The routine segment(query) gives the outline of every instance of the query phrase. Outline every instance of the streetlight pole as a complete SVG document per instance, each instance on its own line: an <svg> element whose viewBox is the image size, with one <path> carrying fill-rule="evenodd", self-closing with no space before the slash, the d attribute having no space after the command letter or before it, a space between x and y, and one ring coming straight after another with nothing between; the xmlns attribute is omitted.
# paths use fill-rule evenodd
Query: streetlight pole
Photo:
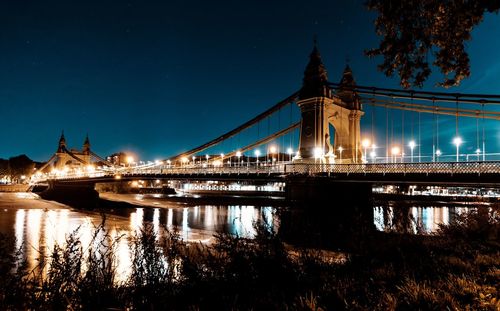
<svg viewBox="0 0 500 311"><path fill-rule="evenodd" d="M238 167L242 166L241 165L240 159L242 154L240 151L237 151L236 154L238 161Z"/></svg>
<svg viewBox="0 0 500 311"><path fill-rule="evenodd" d="M411 140L409 143L409 145L411 152L411 163L413 163L413 155L414 149L416 145L415 141Z"/></svg>
<svg viewBox="0 0 500 311"><path fill-rule="evenodd" d="M271 157L271 165L274 165L274 154L277 153L277 147L273 145L273 146L270 147L269 150Z"/></svg>
<svg viewBox="0 0 500 311"><path fill-rule="evenodd" d="M462 143L462 139L458 136L453 139L453 144L457 145L456 146L456 162L459 162L459 148Z"/></svg>
<svg viewBox="0 0 500 311"><path fill-rule="evenodd" d="M397 155L399 154L400 150L400 148L396 146L394 146L394 148L393 146L391 150L392 158L392 163L397 163Z"/></svg>
<svg viewBox="0 0 500 311"><path fill-rule="evenodd" d="M258 169L259 162L260 150L255 150L254 155L255 153L256 159L256 166Z"/></svg>
<svg viewBox="0 0 500 311"><path fill-rule="evenodd" d="M289 155L289 160L291 163L292 159L293 149L292 148L288 148L287 152Z"/></svg>
<svg viewBox="0 0 500 311"><path fill-rule="evenodd" d="M362 146L364 149L364 158L367 163L368 159L367 161L368 158L367 149L370 145L370 140L366 139L365 138L362 142Z"/></svg>

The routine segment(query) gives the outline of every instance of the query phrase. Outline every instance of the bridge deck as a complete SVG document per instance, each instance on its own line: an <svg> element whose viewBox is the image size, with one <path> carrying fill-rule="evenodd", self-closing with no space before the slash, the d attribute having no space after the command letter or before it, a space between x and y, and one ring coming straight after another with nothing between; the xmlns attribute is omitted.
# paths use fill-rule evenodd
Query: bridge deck
<svg viewBox="0 0 500 311"><path fill-rule="evenodd" d="M460 184L500 186L500 162L435 162L431 163L406 163L364 164L298 164L284 163L267 166L239 166L209 167L195 166L182 168L165 166L148 167L122 168L116 170L98 171L81 175L50 176L35 181L57 180L61 182L109 182L115 180L154 179L193 180L249 180L284 181L287 177L302 176L310 176L323 177L345 182L402 183Z"/></svg>

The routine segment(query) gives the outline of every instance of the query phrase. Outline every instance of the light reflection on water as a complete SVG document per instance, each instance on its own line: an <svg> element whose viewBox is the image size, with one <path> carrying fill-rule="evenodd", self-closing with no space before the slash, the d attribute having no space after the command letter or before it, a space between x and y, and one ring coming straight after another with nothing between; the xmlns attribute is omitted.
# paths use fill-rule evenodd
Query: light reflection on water
<svg viewBox="0 0 500 311"><path fill-rule="evenodd" d="M194 241L211 242L215 232L225 232L244 237L252 237L256 234L254 224L266 222L274 231L279 232L278 218L273 207L238 206L234 205L226 206L204 205L195 207L157 208L148 207L116 210L111 214L107 214L105 226L111 239L121 237L114 246L116 251L115 262L118 281L126 279L130 271L131 261L131 248L128 239L142 229L147 222L160 237L163 233L162 228L176 229L185 241ZM64 245L67 235L79 229L77 235L85 250L92 241L96 228L102 221L101 215L94 213L86 213L58 206L53 208L8 208L0 211L0 232L15 237L15 249L22 248L29 269L35 269L39 261L48 258L55 245ZM458 214L465 212L469 208L448 206L442 207L423 207L413 206L405 207L389 205L374 207L374 224L378 230L419 233L431 233L436 231L440 224L447 224ZM26 202L26 207L30 206L30 202ZM94 249L101 247L94 244Z"/></svg>
<svg viewBox="0 0 500 311"><path fill-rule="evenodd" d="M130 238L144 227L146 223L150 224L160 238L163 233L162 228L176 229L184 240L208 242L212 241L214 233L222 231L245 237L252 237L256 234L253 227L255 222L261 222L265 219L271 225L277 226L277 221L274 212L274 208L266 207L242 206L199 206L180 208L137 208L124 211L123 215L107 215L105 226L109 237L106 245L111 245L112 240L120 237L114 245L116 253L114 264L117 272L117 281L125 280L130 272L131 260L131 253ZM63 246L68 235L75 232L83 247L85 257L90 243L99 241L104 232L95 232L102 220L99 214L86 213L64 208L52 209L40 209L36 208L24 209L8 208L1 212L1 223L10 225L0 227L0 232L15 237L15 246L16 250L22 249L29 270L39 269L39 262L48 258L56 245ZM96 244L91 246L97 251L101 246ZM48 266L44 266L41 272L44 276ZM93 240L95 234L97 239Z"/></svg>
<svg viewBox="0 0 500 311"><path fill-rule="evenodd" d="M474 207L450 207L446 206L438 207L433 207L413 206L409 207L405 206L389 206L378 206L374 207L374 223L378 231L387 231L402 232L419 234L420 233L436 233L441 225L447 225L457 215L463 214Z"/></svg>

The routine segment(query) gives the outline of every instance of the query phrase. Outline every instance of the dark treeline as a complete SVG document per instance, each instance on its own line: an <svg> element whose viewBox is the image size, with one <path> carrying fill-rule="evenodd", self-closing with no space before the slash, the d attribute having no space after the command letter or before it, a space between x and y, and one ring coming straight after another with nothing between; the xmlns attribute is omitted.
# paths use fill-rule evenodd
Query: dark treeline
<svg viewBox="0 0 500 311"><path fill-rule="evenodd" d="M165 232L161 237L148 227L127 241L132 255L130 273L128 280L118 281L113 263L118 255L115 247L121 238L110 237L102 225L96 229L90 246L80 244L77 232L67 237L65 245L55 246L48 258L40 257L39 268L27 272L25 264L17 264L23 253L12 254L12 240L0 238L0 310L7 310L285 310L499 310L498 287L500 279L499 209L484 209L457 217L453 224L443 227L438 235L422 237L407 235L379 235L376 242L359 243L363 247L350 249L342 261L334 260L317 251L295 249L290 250L278 235L265 226L256 226L257 234L256 239L247 239L224 234L218 235L215 243L209 246L184 244L175 232Z"/></svg>
<svg viewBox="0 0 500 311"><path fill-rule="evenodd" d="M30 177L35 167L38 163L33 161L27 156L23 154L18 156L11 157L8 159L0 159L0 178L6 176L10 178L13 183L21 182L21 176Z"/></svg>

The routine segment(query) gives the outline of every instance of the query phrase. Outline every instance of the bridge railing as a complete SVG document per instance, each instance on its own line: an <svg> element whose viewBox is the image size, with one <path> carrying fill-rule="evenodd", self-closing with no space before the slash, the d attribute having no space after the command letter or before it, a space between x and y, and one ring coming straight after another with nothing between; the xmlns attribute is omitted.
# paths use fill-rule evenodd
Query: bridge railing
<svg viewBox="0 0 500 311"><path fill-rule="evenodd" d="M198 175L237 174L259 174L282 173L285 171L285 164L277 164L279 165L245 166L231 166L209 167L198 166L184 167L178 167L164 166L146 169L134 169L134 168L122 170L119 173L123 175L157 174L186 175Z"/></svg>
<svg viewBox="0 0 500 311"><path fill-rule="evenodd" d="M402 175L411 174L480 174L489 173L500 174L500 162L436 162L432 163L396 163L374 164L307 164L303 163L293 164L287 164L284 171L288 174L298 174L311 175L327 173L328 174L404 174Z"/></svg>
<svg viewBox="0 0 500 311"><path fill-rule="evenodd" d="M66 174L63 176L53 175L41 176L32 182L39 182L54 179L74 179L108 177L120 175L124 176L147 175L228 175L250 174L252 175L267 174L300 174L305 175L328 174L361 174L365 175L372 174L398 174L402 175L411 174L446 174L450 175L457 174L474 174L478 175L485 174L500 174L500 161L492 162L455 162L399 163L342 164L329 164L283 163L272 165L263 165L204 167L200 166L186 167L181 167L159 166L147 168L123 168L111 171L97 171L86 174Z"/></svg>

